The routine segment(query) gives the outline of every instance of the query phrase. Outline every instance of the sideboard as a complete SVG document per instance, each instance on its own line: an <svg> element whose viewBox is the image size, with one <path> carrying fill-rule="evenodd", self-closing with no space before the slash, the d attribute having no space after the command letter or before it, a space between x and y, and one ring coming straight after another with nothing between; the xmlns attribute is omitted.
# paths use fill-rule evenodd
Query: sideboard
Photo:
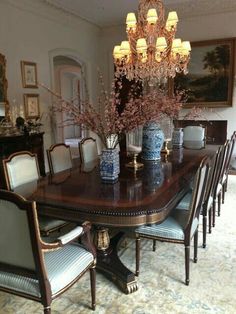
<svg viewBox="0 0 236 314"><path fill-rule="evenodd" d="M20 135L0 136L0 188L5 188L6 185L4 177L3 169L2 160L7 157L11 154L15 152L26 150L36 154L38 158L40 173L43 176L45 176L45 172L44 151L44 143L43 138L44 132L39 133L25 134Z"/></svg>

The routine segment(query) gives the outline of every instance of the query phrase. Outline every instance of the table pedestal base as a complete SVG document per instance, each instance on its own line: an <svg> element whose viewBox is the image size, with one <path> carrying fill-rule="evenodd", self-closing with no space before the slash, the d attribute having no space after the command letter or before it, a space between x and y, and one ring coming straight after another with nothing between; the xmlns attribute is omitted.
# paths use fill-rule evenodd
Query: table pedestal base
<svg viewBox="0 0 236 314"><path fill-rule="evenodd" d="M118 245L121 239L124 235L123 231L119 233L113 237L110 241L110 245L108 249L103 251L98 249L97 254L97 269L103 273L107 277L117 285L124 293L129 294L137 291L138 285L134 273L129 270L121 261L118 256Z"/></svg>

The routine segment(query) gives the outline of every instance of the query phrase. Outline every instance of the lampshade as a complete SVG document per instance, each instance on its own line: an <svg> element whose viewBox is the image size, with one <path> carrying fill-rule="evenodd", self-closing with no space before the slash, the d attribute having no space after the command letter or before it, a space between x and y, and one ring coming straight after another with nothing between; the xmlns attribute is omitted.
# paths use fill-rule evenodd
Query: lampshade
<svg viewBox="0 0 236 314"><path fill-rule="evenodd" d="M128 55L130 52L130 45L128 41L123 41L121 42L120 51L122 55Z"/></svg>
<svg viewBox="0 0 236 314"><path fill-rule="evenodd" d="M141 53L147 50L147 45L146 40L145 38L141 38L137 40L137 46L136 44L137 52Z"/></svg>
<svg viewBox="0 0 236 314"><path fill-rule="evenodd" d="M158 19L157 13L156 9L149 9L147 15L147 20L149 24L155 24Z"/></svg>
<svg viewBox="0 0 236 314"><path fill-rule="evenodd" d="M158 37L156 43L156 47L158 51L163 52L167 46L167 43L165 37Z"/></svg>
<svg viewBox="0 0 236 314"><path fill-rule="evenodd" d="M126 20L127 28L128 29L132 29L136 28L136 24L137 22L135 14L131 12L132 13L128 13L127 16Z"/></svg>
<svg viewBox="0 0 236 314"><path fill-rule="evenodd" d="M113 50L113 57L116 59L120 59L122 56L122 52L121 54L120 47L121 49L120 45L116 45Z"/></svg>

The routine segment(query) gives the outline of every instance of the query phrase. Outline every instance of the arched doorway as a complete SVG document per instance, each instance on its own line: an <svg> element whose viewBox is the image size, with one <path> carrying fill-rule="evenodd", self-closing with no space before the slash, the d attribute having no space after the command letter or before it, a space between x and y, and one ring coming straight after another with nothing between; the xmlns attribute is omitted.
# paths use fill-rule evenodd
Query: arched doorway
<svg viewBox="0 0 236 314"><path fill-rule="evenodd" d="M84 100L85 90L85 79L84 64L78 58L77 54L69 50L63 50L59 49L51 52L50 54L51 70L52 86L53 90L62 95L63 98L67 100L76 99L79 95L79 99L75 101L78 106L82 105L81 104L80 100ZM78 148L78 143L82 137L84 137L83 131L80 126L65 122L68 118L65 113L57 112L53 117L53 135L55 143L64 142L71 146L72 152L73 157L78 157L79 153Z"/></svg>

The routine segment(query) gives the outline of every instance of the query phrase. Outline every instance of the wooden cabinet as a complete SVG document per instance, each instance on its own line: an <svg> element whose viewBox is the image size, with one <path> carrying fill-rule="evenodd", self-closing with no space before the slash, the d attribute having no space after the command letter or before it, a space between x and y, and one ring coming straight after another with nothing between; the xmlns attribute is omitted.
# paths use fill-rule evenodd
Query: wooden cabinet
<svg viewBox="0 0 236 314"><path fill-rule="evenodd" d="M40 133L35 133L28 135L1 136L0 137L0 178L1 176L0 183L0 187L3 188L5 187L5 182L3 170L2 160L7 157L11 154L19 151L26 150L31 152L37 154L39 165L40 170L40 174L45 177L44 147L43 138L44 133L42 132Z"/></svg>

